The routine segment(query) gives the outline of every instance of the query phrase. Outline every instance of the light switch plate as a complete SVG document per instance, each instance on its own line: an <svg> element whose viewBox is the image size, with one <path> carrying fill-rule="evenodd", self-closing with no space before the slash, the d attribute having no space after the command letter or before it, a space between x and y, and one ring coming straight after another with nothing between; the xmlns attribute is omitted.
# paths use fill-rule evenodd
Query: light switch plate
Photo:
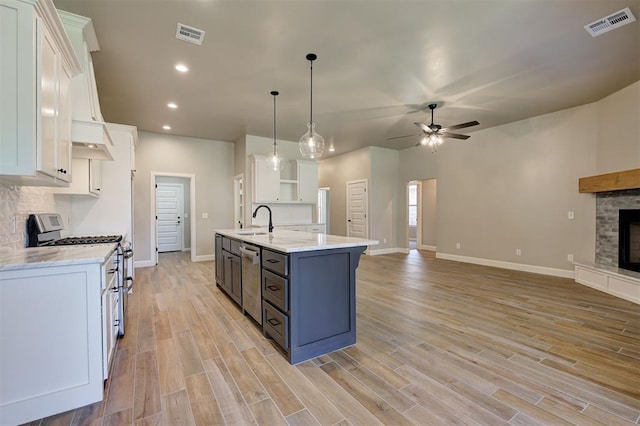
<svg viewBox="0 0 640 426"><path fill-rule="evenodd" d="M202 219L208 219L208 213L202 213Z"/></svg>

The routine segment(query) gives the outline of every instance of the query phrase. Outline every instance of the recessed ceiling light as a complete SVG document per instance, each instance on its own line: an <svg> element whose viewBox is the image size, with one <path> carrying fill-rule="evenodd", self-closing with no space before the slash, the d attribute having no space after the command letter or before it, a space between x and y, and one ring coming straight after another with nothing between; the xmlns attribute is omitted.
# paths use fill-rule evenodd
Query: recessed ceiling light
<svg viewBox="0 0 640 426"><path fill-rule="evenodd" d="M90 143L86 145L88 149L89 148L92 149L96 148L96 145L91 143Z"/></svg>
<svg viewBox="0 0 640 426"><path fill-rule="evenodd" d="M163 125L162 129L163 128L165 130L171 130L171 126L167 125Z"/></svg>
<svg viewBox="0 0 640 426"><path fill-rule="evenodd" d="M176 70L180 72L184 73L188 72L189 68L185 65L183 64L176 64L175 67Z"/></svg>
<svg viewBox="0 0 640 426"><path fill-rule="evenodd" d="M172 102L171 102L167 104L168 107L172 109L177 109L177 107L178 107L176 103Z"/></svg>

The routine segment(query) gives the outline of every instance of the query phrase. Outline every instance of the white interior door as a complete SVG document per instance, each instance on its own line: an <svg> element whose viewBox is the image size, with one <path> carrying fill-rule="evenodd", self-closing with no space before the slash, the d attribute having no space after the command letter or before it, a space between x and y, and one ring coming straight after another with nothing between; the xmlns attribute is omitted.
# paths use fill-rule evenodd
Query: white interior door
<svg viewBox="0 0 640 426"><path fill-rule="evenodd" d="M359 180L347 182L347 236L351 237L368 238L368 203L367 180Z"/></svg>
<svg viewBox="0 0 640 426"><path fill-rule="evenodd" d="M183 199L184 201L183 186L180 184L166 183L157 183L156 188L156 213L157 235L157 244L158 252L179 251L183 249Z"/></svg>

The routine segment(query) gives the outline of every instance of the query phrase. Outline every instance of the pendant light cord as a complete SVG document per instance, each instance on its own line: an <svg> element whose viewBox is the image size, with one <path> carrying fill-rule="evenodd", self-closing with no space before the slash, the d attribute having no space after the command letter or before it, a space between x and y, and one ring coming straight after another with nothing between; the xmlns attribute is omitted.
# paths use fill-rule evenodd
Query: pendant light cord
<svg viewBox="0 0 640 426"><path fill-rule="evenodd" d="M276 134L276 97L279 93L276 91L270 92L273 96L273 101L274 107L273 112L274 110L273 117L273 136L274 140L273 145L273 152L275 156L277 153L277 148L276 139L277 141Z"/></svg>
<svg viewBox="0 0 640 426"><path fill-rule="evenodd" d="M310 60L310 123L313 123L312 115L313 95L313 60Z"/></svg>

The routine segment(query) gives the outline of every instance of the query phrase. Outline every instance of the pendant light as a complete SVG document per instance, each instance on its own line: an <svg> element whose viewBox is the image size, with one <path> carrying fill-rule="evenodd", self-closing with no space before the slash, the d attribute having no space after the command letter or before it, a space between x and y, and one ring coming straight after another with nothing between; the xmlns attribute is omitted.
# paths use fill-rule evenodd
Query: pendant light
<svg viewBox="0 0 640 426"><path fill-rule="evenodd" d="M279 94L279 91L271 91L270 93L273 97L273 150L272 154L267 162L267 166L274 171L278 171L282 169L283 162L282 161L282 157L279 156L277 147L276 128L276 98Z"/></svg>
<svg viewBox="0 0 640 426"><path fill-rule="evenodd" d="M305 58L310 61L310 77L311 75L310 83L310 119L307 125L307 131L299 140L299 149L302 156L308 159L317 159L324 153L324 138L316 132L312 114L313 94L313 61L317 59L317 54L309 53Z"/></svg>

